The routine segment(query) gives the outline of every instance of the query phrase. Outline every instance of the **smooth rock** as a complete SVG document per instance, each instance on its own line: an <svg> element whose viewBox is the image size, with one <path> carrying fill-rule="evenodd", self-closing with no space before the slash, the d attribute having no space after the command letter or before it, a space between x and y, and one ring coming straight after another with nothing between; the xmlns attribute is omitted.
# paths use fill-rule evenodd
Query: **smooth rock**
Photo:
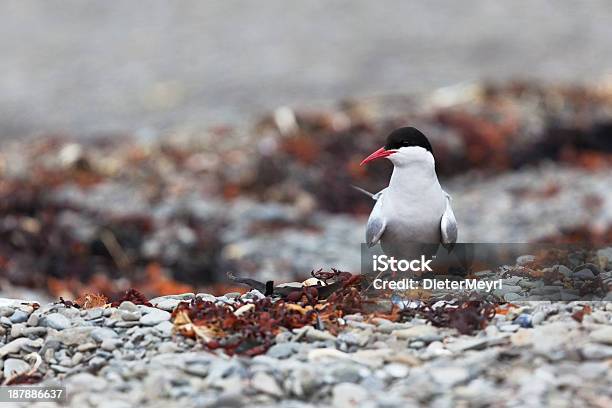
<svg viewBox="0 0 612 408"><path fill-rule="evenodd" d="M366 389L359 385L351 383L341 383L334 386L332 393L332 405L337 408L350 408L359 407L368 400L369 394Z"/></svg>
<svg viewBox="0 0 612 408"><path fill-rule="evenodd" d="M34 313L33 313L29 315L26 325L33 327L38 326L40 318L38 314Z"/></svg>
<svg viewBox="0 0 612 408"><path fill-rule="evenodd" d="M83 326L81 327L76 327L70 328L60 331L50 329L47 335L47 341L56 340L60 342L65 345L78 345L88 342L90 334L95 328L94 326Z"/></svg>
<svg viewBox="0 0 612 408"><path fill-rule="evenodd" d="M18 353L22 348L30 342L30 340L22 337L23 338L18 338L6 344L0 348L0 358L4 358L6 355Z"/></svg>
<svg viewBox="0 0 612 408"><path fill-rule="evenodd" d="M141 312L138 310L134 311L124 310L118 310L118 313L122 320L128 322L132 322L139 321L142 316Z"/></svg>
<svg viewBox="0 0 612 408"><path fill-rule="evenodd" d="M5 378L24 373L30 370L30 364L20 359L10 358L4 361L3 373Z"/></svg>
<svg viewBox="0 0 612 408"><path fill-rule="evenodd" d="M56 330L63 330L67 329L71 327L71 323L69 319L63 315L59 313L51 313L45 317L46 326L52 328Z"/></svg>
<svg viewBox="0 0 612 408"><path fill-rule="evenodd" d="M109 328L103 327L98 327L91 331L91 338L97 342L99 343L105 341L103 340L117 338L118 334L113 330Z"/></svg>
<svg viewBox="0 0 612 408"><path fill-rule="evenodd" d="M278 383L272 376L262 371L255 373L251 381L252 387L257 390L273 396L280 397L284 394Z"/></svg>
<svg viewBox="0 0 612 408"><path fill-rule="evenodd" d="M83 372L67 377L66 381L68 385L71 389L80 390L88 390L95 391L99 392L104 390L107 386L106 381L102 378L89 373Z"/></svg>
<svg viewBox="0 0 612 408"><path fill-rule="evenodd" d="M576 278L583 280L591 280L595 279L595 274L589 269L581 269L581 270L574 273L573 276Z"/></svg>
<svg viewBox="0 0 612 408"><path fill-rule="evenodd" d="M170 337L172 336L174 325L169 321L163 321L153 327L154 331L160 335L160 336L165 338Z"/></svg>
<svg viewBox="0 0 612 408"><path fill-rule="evenodd" d="M581 352L585 359L601 360L605 359L612 358L612 346L610 346L599 344L588 343L582 347Z"/></svg>
<svg viewBox="0 0 612 408"><path fill-rule="evenodd" d="M593 331L589 334L589 338L593 341L605 344L612 345L612 326L608 326L597 329Z"/></svg>
<svg viewBox="0 0 612 408"><path fill-rule="evenodd" d="M108 351L112 351L116 349L116 347L122 343L122 340L120 339L109 338L105 338L101 343L100 347L104 350Z"/></svg>
<svg viewBox="0 0 612 408"><path fill-rule="evenodd" d="M128 301L124 301L119 305L118 310L121 310L129 312L135 312L139 311L138 306L133 303L134 302Z"/></svg>
<svg viewBox="0 0 612 408"><path fill-rule="evenodd" d="M168 298L159 301L155 304L156 303L153 303L156 307L165 311L171 312L183 301L179 299L174 299Z"/></svg>
<svg viewBox="0 0 612 408"><path fill-rule="evenodd" d="M279 359L284 359L289 357L297 351L300 347L298 343L288 342L283 343L279 343L274 345L268 350L266 354L271 357Z"/></svg>
<svg viewBox="0 0 612 408"><path fill-rule="evenodd" d="M456 366L449 366L447 367L437 367L431 370L430 374L436 383L443 385L445 387L452 387L469 379L470 375L468 370L464 367Z"/></svg>
<svg viewBox="0 0 612 408"><path fill-rule="evenodd" d="M162 310L157 309L153 309L148 313L142 316L139 321L142 325L150 326L154 326L165 321L170 320L171 316L169 312Z"/></svg>
<svg viewBox="0 0 612 408"><path fill-rule="evenodd" d="M19 309L18 309L10 316L10 320L13 324L26 322L28 320L29 314Z"/></svg>
<svg viewBox="0 0 612 408"><path fill-rule="evenodd" d="M432 326L428 325L420 325L405 329L399 330L395 330L390 334L395 335L398 339L418 340L430 340L438 337L438 330Z"/></svg>
<svg viewBox="0 0 612 408"><path fill-rule="evenodd" d="M394 378L403 378L407 376L409 372L409 368L406 365L398 363L392 363L385 366L384 367L384 371L389 375Z"/></svg>
<svg viewBox="0 0 612 408"><path fill-rule="evenodd" d="M0 306L0 317L8 317L12 315L14 313L15 309L11 307L7 306Z"/></svg>

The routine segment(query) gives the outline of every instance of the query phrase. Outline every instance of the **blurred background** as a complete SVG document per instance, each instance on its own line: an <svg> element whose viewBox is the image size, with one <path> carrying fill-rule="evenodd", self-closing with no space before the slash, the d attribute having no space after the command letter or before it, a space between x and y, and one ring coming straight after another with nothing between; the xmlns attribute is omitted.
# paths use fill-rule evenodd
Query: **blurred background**
<svg viewBox="0 0 612 408"><path fill-rule="evenodd" d="M73 296L87 290L112 295L133 286L150 295L202 290L227 291L225 272L284 281L306 276L314 269L333 267L356 272L359 267L359 247L372 202L349 187L353 183L374 192L385 187L391 168L389 163L375 163L366 169L357 166L361 159L384 143L385 135L397 126L414 125L426 133L434 146L441 183L452 195L463 242L609 241L612 236L612 75L612 5L608 2L543 1L491 2L482 0L421 2L313 1L290 4L271 0L254 3L227 1L148 2L145 9L140 3L7 1L0 7L0 296Z"/></svg>

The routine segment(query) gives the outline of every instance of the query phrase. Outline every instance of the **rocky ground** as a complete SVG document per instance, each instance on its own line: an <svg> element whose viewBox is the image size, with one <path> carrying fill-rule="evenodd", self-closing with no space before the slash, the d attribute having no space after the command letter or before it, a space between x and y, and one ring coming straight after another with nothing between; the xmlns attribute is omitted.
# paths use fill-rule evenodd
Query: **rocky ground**
<svg viewBox="0 0 612 408"><path fill-rule="evenodd" d="M612 358L612 302L525 302L509 307L500 307L489 326L470 335L461 335L454 328L436 328L420 317L400 322L361 313L346 315L340 320L344 328L336 335L309 326L292 330L280 330L268 351L254 357L228 356L220 349L211 352L199 341L177 334L170 311L181 301L193 299L194 293L153 299L151 307L124 301L116 307L97 307L81 310L58 303L36 306L30 302L2 299L0 308L2 373L0 377L5 385L15 381L15 374L26 373L43 378L42 385L62 384L66 386L69 406L121 407L142 406L166 407L235 406L327 406L344 407L363 406L382 407L423 405L445 407L458 406L609 406L612 400L610 371ZM217 297L199 293L198 298L224 304L261 298L262 294L254 290L241 296L235 293Z"/></svg>

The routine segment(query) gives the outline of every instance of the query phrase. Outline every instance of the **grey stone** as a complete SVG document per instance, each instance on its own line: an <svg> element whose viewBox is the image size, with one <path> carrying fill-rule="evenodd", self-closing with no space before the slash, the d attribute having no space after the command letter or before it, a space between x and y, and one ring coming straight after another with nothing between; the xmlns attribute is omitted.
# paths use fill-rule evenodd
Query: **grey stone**
<svg viewBox="0 0 612 408"><path fill-rule="evenodd" d="M407 376L409 372L409 368L404 364L396 363L393 363L385 365L384 370L388 375L394 378L403 378Z"/></svg>
<svg viewBox="0 0 612 408"><path fill-rule="evenodd" d="M7 306L0 306L0 317L7 317L11 316L14 312L14 308Z"/></svg>
<svg viewBox="0 0 612 408"><path fill-rule="evenodd" d="M595 274L589 269L584 268L574 273L573 277L583 280L591 280L595 279Z"/></svg>
<svg viewBox="0 0 612 408"><path fill-rule="evenodd" d="M97 356L91 359L88 364L89 367L94 369L98 369L102 367L107 363L105 358Z"/></svg>
<svg viewBox="0 0 612 408"><path fill-rule="evenodd" d="M104 341L106 339L110 339L117 338L118 334L113 330L109 328L103 327L99 327L94 329L91 331L91 338L95 341L99 343Z"/></svg>
<svg viewBox="0 0 612 408"><path fill-rule="evenodd" d="M153 329L162 337L163 337L167 338L172 336L174 326L173 325L170 321L164 321L154 326Z"/></svg>
<svg viewBox="0 0 612 408"><path fill-rule="evenodd" d="M195 363L190 363L186 365L183 368L184 371L189 374L200 377L206 377L208 374L209 369L209 365L205 363L201 362L193 362Z"/></svg>
<svg viewBox="0 0 612 408"><path fill-rule="evenodd" d="M178 299L167 298L161 300L156 303L151 303L155 306L160 309L170 312L174 310L182 300Z"/></svg>
<svg viewBox="0 0 612 408"><path fill-rule="evenodd" d="M214 302L218 299L213 295L205 293L199 293L195 296L198 298L204 301L209 301Z"/></svg>
<svg viewBox="0 0 612 408"><path fill-rule="evenodd" d="M85 343L89 340L90 333L96 328L92 326L83 326L81 327L76 327L70 328L60 331L53 330L49 330L47 337L47 341L56 340L60 342L65 345L79 345Z"/></svg>
<svg viewBox="0 0 612 408"><path fill-rule="evenodd" d="M17 338L23 336L23 332L26 327L27 326L23 323L17 323L12 325L10 332L11 336L11 338Z"/></svg>
<svg viewBox="0 0 612 408"><path fill-rule="evenodd" d="M351 383L357 383L362 379L361 371L360 367L355 364L341 364L333 367L329 369L329 381L336 383L346 382Z"/></svg>
<svg viewBox="0 0 612 408"><path fill-rule="evenodd" d="M116 349L116 347L122 343L122 340L118 339L110 338L106 338L102 340L100 347L104 350L108 351L112 351Z"/></svg>
<svg viewBox="0 0 612 408"><path fill-rule="evenodd" d="M607 359L612 357L612 346L610 346L599 344L588 343L582 347L581 352L583 356L587 359L600 360Z"/></svg>
<svg viewBox="0 0 612 408"><path fill-rule="evenodd" d="M58 313L51 313L45 317L45 322L46 326L52 328L56 330L63 330L67 329L71 327L71 323L69 319L62 314Z"/></svg>
<svg viewBox="0 0 612 408"><path fill-rule="evenodd" d="M158 324L162 322L170 320L171 314L166 311L157 309L153 309L140 318L139 322L143 325L149 326L153 326Z"/></svg>
<svg viewBox="0 0 612 408"><path fill-rule="evenodd" d="M26 324L29 326L33 327L38 326L39 322L40 319L38 314L37 313L34 313L30 314Z"/></svg>
<svg viewBox="0 0 612 408"><path fill-rule="evenodd" d="M106 382L102 377L95 376L90 373L83 372L67 377L66 381L68 385L71 389L79 390L102 391L108 386Z"/></svg>
<svg viewBox="0 0 612 408"><path fill-rule="evenodd" d="M3 373L5 378L9 378L9 377L27 372L31 368L29 364L21 359L9 358L4 361Z"/></svg>
<svg viewBox="0 0 612 408"><path fill-rule="evenodd" d="M398 330L394 330L391 334L395 336L400 339L432 341L437 340L439 336L438 331L435 327L428 325L423 324L406 329Z"/></svg>
<svg viewBox="0 0 612 408"><path fill-rule="evenodd" d="M10 320L13 324L26 322L29 316L29 313L27 313L19 309L16 309L14 313L10 316Z"/></svg>
<svg viewBox="0 0 612 408"><path fill-rule="evenodd" d="M28 337L41 337L46 335L48 329L45 327L25 327L22 332L23 336Z"/></svg>
<svg viewBox="0 0 612 408"><path fill-rule="evenodd" d="M589 334L589 338L593 341L605 344L612 345L612 326L608 326L597 329L593 331Z"/></svg>
<svg viewBox="0 0 612 408"><path fill-rule="evenodd" d="M455 366L450 366L446 367L437 367L431 370L430 374L436 383L443 385L445 387L452 387L458 384L466 381L470 378L469 371L465 367Z"/></svg>
<svg viewBox="0 0 612 408"><path fill-rule="evenodd" d="M130 312L134 312L139 311L139 308L133 302L129 301L124 301L119 305L118 310L121 310Z"/></svg>
<svg viewBox="0 0 612 408"><path fill-rule="evenodd" d="M332 391L332 403L335 408L349 408L361 406L363 404L369 399L369 393L365 388L359 385L351 383L342 383L335 385Z"/></svg>
<svg viewBox="0 0 612 408"><path fill-rule="evenodd" d="M274 377L264 372L260 371L255 374L252 379L251 382L252 387L257 390L273 396L280 397L283 395L283 391Z"/></svg>
<svg viewBox="0 0 612 408"><path fill-rule="evenodd" d="M287 358L296 352L299 348L299 344L290 342L283 343L279 343L274 345L268 350L266 354L271 357L281 359Z"/></svg>
<svg viewBox="0 0 612 408"><path fill-rule="evenodd" d="M33 341L24 337L19 338L14 340L9 343L5 344L4 346L0 347L0 359L7 355L12 354L18 353L21 349L29 344Z"/></svg>
<svg viewBox="0 0 612 408"><path fill-rule="evenodd" d="M139 321L142 316L141 312L138 310L134 311L124 310L119 310L118 313L122 320L131 322L134 321Z"/></svg>
<svg viewBox="0 0 612 408"><path fill-rule="evenodd" d="M554 269L561 274L566 277L571 277L573 273L572 270L564 265L555 265L553 269Z"/></svg>

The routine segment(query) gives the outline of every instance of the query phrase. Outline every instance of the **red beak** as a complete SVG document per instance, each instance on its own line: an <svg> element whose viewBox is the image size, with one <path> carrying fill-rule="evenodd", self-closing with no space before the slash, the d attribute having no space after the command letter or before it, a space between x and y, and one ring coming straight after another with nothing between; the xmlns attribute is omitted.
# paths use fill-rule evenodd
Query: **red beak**
<svg viewBox="0 0 612 408"><path fill-rule="evenodd" d="M379 158L385 158L396 152L395 150L387 150L383 147L382 147L371 154L363 160L360 164L360 166L361 166L369 162Z"/></svg>

